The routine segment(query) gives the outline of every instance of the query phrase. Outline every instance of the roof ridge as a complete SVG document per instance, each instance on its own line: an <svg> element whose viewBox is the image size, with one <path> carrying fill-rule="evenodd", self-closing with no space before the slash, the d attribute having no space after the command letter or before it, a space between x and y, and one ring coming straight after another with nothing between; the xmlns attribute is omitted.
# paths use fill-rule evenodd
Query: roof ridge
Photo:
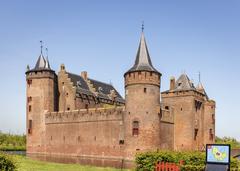
<svg viewBox="0 0 240 171"><path fill-rule="evenodd" d="M91 82L91 80L94 81L108 85L113 87L113 85L111 85L111 84L100 81L90 78L88 78Z"/></svg>

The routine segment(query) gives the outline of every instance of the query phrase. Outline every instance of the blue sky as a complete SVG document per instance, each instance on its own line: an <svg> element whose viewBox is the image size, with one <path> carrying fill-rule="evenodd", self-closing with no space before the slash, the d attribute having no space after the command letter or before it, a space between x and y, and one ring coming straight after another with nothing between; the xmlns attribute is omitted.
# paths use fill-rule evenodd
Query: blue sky
<svg viewBox="0 0 240 171"><path fill-rule="evenodd" d="M0 130L5 132L20 133L25 133L25 74L27 63L33 68L40 52L39 43L42 39L49 50L49 58L52 68L58 72L61 64L65 64L67 70L79 74L84 70L88 71L89 77L107 82L111 81L121 94L124 94L123 73L133 65L141 33L141 21L145 21L145 34L153 65L163 74L161 91L168 89L169 79L172 76L178 77L184 70L196 84L198 80L198 72L201 71L202 81L209 96L217 101L216 114L216 133L220 136L232 136L240 140L240 115L239 111L240 99L239 80L240 68L240 1L236 0L227 1L223 0L180 0L159 0L153 1L149 0L113 1L82 1L66 0L59 1L55 0L49 1L45 0L37 1L24 0L20 1L2 0L0 4L0 72L2 77L0 87L1 95Z"/></svg>

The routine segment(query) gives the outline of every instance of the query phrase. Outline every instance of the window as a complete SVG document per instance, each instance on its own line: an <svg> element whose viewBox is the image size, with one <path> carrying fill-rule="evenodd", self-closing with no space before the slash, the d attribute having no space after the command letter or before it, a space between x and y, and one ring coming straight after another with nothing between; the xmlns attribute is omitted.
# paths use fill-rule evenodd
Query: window
<svg viewBox="0 0 240 171"><path fill-rule="evenodd" d="M31 83L32 85L32 80L27 80L27 83L30 88Z"/></svg>
<svg viewBox="0 0 240 171"><path fill-rule="evenodd" d="M124 144L124 140L119 140L119 144Z"/></svg>
<svg viewBox="0 0 240 171"><path fill-rule="evenodd" d="M139 133L139 122L137 121L133 121L133 125L132 134L133 136L137 136Z"/></svg>
<svg viewBox="0 0 240 171"><path fill-rule="evenodd" d="M194 140L196 140L197 139L198 129L194 129Z"/></svg>
<svg viewBox="0 0 240 171"><path fill-rule="evenodd" d="M152 76L152 72L150 72L150 76Z"/></svg>
<svg viewBox="0 0 240 171"><path fill-rule="evenodd" d="M32 108L30 104L29 106L29 112L33 111L32 110Z"/></svg>
<svg viewBox="0 0 240 171"><path fill-rule="evenodd" d="M169 110L169 106L165 106L165 109L168 110Z"/></svg>
<svg viewBox="0 0 240 171"><path fill-rule="evenodd" d="M32 97L30 95L27 99L28 103L32 101Z"/></svg>
<svg viewBox="0 0 240 171"><path fill-rule="evenodd" d="M88 104L85 104L85 109L88 109Z"/></svg>
<svg viewBox="0 0 240 171"><path fill-rule="evenodd" d="M147 91L147 88L144 88L144 93L148 92Z"/></svg>
<svg viewBox="0 0 240 171"><path fill-rule="evenodd" d="M68 112L70 109L70 107L67 107Z"/></svg>
<svg viewBox="0 0 240 171"><path fill-rule="evenodd" d="M28 134L31 134L32 132L32 120L29 120L28 123Z"/></svg>
<svg viewBox="0 0 240 171"><path fill-rule="evenodd" d="M195 107L196 111L201 109L202 102L198 101L199 100L195 100Z"/></svg>

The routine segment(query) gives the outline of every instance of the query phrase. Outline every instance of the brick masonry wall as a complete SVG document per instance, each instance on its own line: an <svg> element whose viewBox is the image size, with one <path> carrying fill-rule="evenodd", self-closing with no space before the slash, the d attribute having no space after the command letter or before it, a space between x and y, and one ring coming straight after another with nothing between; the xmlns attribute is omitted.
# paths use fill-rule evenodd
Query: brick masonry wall
<svg viewBox="0 0 240 171"><path fill-rule="evenodd" d="M64 111L69 109L70 110L75 110L76 108L75 102L76 96L76 87L74 87L72 82L65 70L61 69L58 74L58 80L59 98L59 109L60 111Z"/></svg>
<svg viewBox="0 0 240 171"><path fill-rule="evenodd" d="M174 149L177 150L189 150L193 149L194 129L194 99L193 97L186 94L183 96L178 96L162 94L162 100L164 104L168 104L172 107L174 108L174 112L175 116L174 121Z"/></svg>
<svg viewBox="0 0 240 171"><path fill-rule="evenodd" d="M44 71L38 72L40 71L36 72L31 72L27 74L27 82L31 81L31 84L27 84L27 102L26 106L27 114L27 150L29 153L34 152L34 153L39 152L44 152L45 150L45 122L44 113L48 111L54 112L53 111L57 110L56 96L56 89L57 91L56 84L57 80L56 76L54 72ZM30 128L29 121L32 120L32 127L30 131L31 132L28 132Z"/></svg>
<svg viewBox="0 0 240 171"><path fill-rule="evenodd" d="M162 109L161 112L160 119L161 117L160 130L160 148L166 150L173 150L174 148L174 112L172 108L167 109L169 110Z"/></svg>
<svg viewBox="0 0 240 171"><path fill-rule="evenodd" d="M118 143L123 137L123 122L124 108L114 108L112 109L98 109L80 110L65 112L55 112L46 114L46 150L47 154L58 154L74 156L84 156L102 158L122 158L123 154L124 145Z"/></svg>
<svg viewBox="0 0 240 171"><path fill-rule="evenodd" d="M212 114L215 113L215 102L207 100L204 95L198 92L194 91L181 91L177 92L162 93L162 100L164 104L168 104L170 107L174 108L174 150L204 150L206 143L215 143L215 124L212 123ZM209 129L213 129L213 140L209 141ZM195 101L201 102L202 103L200 108L196 110ZM196 138L195 135L195 129L198 130Z"/></svg>
<svg viewBox="0 0 240 171"><path fill-rule="evenodd" d="M134 72L125 74L125 88L126 110L126 114L124 118L125 130L125 137L126 141L125 145L125 159L134 159L134 157L137 152L141 152L151 150L155 150L160 148L160 116L159 118L160 110L160 75L156 73L144 72ZM133 135L133 121L139 121L139 135Z"/></svg>
<svg viewBox="0 0 240 171"><path fill-rule="evenodd" d="M215 141L215 107L216 105L214 101L206 101L204 104L204 143L206 144L210 143L214 143ZM210 129L212 129L213 137L213 138L211 141L210 136Z"/></svg>

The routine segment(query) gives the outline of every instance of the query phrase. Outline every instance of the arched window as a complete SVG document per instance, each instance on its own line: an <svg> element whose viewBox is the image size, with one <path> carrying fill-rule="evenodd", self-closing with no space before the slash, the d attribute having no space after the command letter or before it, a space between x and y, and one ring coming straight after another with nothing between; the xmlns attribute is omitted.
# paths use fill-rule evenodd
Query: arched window
<svg viewBox="0 0 240 171"><path fill-rule="evenodd" d="M137 136L139 133L139 121L133 121L132 130L132 134L133 136Z"/></svg>

